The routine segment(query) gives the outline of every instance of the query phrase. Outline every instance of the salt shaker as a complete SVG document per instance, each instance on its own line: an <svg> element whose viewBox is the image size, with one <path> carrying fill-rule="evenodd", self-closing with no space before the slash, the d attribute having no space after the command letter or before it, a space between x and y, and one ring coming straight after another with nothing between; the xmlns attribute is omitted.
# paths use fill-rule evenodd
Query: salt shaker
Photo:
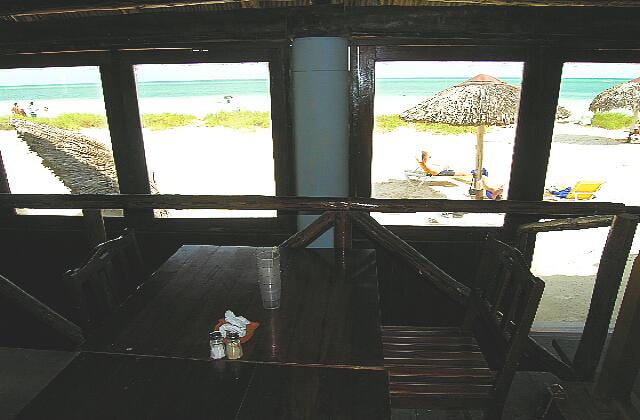
<svg viewBox="0 0 640 420"><path fill-rule="evenodd" d="M238 333L233 332L229 332L227 337L226 350L226 355L228 359L237 359L241 358L243 354L239 336Z"/></svg>
<svg viewBox="0 0 640 420"><path fill-rule="evenodd" d="M211 351L210 355L212 359L219 359L224 358L225 354L225 348L222 335L219 331L214 331L209 334L210 341L209 342Z"/></svg>

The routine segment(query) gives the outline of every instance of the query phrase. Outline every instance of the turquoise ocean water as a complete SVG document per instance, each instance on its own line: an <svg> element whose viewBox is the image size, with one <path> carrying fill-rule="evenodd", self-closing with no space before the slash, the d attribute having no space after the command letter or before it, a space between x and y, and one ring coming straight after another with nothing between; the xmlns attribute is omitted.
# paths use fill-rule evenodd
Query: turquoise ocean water
<svg viewBox="0 0 640 420"><path fill-rule="evenodd" d="M138 93L140 98L169 98L231 95L236 96L268 96L268 85L267 80L213 80L209 81L148 82L138 83ZM0 101L56 100L61 99L102 99L102 94L100 84L52 84L51 85L0 86ZM376 80L376 96L430 96L447 87L463 82L466 78L417 78L389 79ZM560 99L575 100L590 100L603 90L627 80L611 78L595 78L587 79L563 79L561 87ZM514 78L502 78L506 82L516 85L520 85L520 79Z"/></svg>

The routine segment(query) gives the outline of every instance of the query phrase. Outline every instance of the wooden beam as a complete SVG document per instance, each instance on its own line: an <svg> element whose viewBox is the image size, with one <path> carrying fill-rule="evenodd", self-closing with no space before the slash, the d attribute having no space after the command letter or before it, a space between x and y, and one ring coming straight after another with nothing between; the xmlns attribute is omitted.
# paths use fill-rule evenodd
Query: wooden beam
<svg viewBox="0 0 640 420"><path fill-rule="evenodd" d="M530 56L524 65L521 93L508 194L509 200L537 201L542 200L551 145L561 79L563 62L556 56L557 52L548 48L533 49ZM526 216L507 214L505 218L504 231L504 237L510 240L515 239L516 230L520 224L530 222L537 219ZM536 237L530 235L528 242L531 250Z"/></svg>
<svg viewBox="0 0 640 420"><path fill-rule="evenodd" d="M629 398L632 388L640 370L640 358L638 354L640 350L640 256L636 256L627 285L613 333L602 363L602 367L597 376L594 387L595 394L606 399L616 398L625 400Z"/></svg>
<svg viewBox="0 0 640 420"><path fill-rule="evenodd" d="M555 231L573 230L577 230L610 226L613 220L614 216L589 216L585 217L560 219L539 222L535 222L521 225L518 229L518 234L527 233L535 233Z"/></svg>
<svg viewBox="0 0 640 420"><path fill-rule="evenodd" d="M118 54L114 53L110 57L108 64L101 65L100 69L105 106L109 128L114 159L117 173L120 192L124 194L150 194L150 186L146 163L142 130L138 105L135 77L132 65L123 62ZM153 218L153 208L132 211L125 209L125 217L130 225L134 227L147 222Z"/></svg>
<svg viewBox="0 0 640 420"><path fill-rule="evenodd" d="M350 130L349 189L351 197L371 197L371 171L372 149L372 139L374 123L375 68L375 47L360 46L362 47L351 47L350 57L351 61L350 112L352 116Z"/></svg>
<svg viewBox="0 0 640 420"><path fill-rule="evenodd" d="M19 287L0 274L0 294L11 302L17 305L32 315L47 326L68 339L75 344L80 344L85 340L81 329L75 324L59 314L55 311ZM19 319L13 319L12 322L19 322Z"/></svg>
<svg viewBox="0 0 640 420"><path fill-rule="evenodd" d="M471 6L453 7L347 7L335 5L321 7L291 8L241 9L221 12L139 13L84 17L73 21L72 26L67 19L41 19L35 22L10 22L0 23L3 32L0 49L6 52L26 52L89 49L105 49L159 47L168 47L196 42L251 40L284 40L303 35L345 35L360 39L371 37L395 38L406 44L408 39L429 40L443 44L462 41L473 45L483 41L500 42L512 46L549 45L591 49L606 48L636 48L640 29L629 17L636 9L623 8L569 7L558 8L542 7L475 7Z"/></svg>
<svg viewBox="0 0 640 420"><path fill-rule="evenodd" d="M280 248L302 248L314 241L318 238L325 232L333 226L335 219L334 212L327 211L302 230L293 235L279 245Z"/></svg>
<svg viewBox="0 0 640 420"><path fill-rule="evenodd" d="M622 278L635 233L639 217L626 214L622 214L615 217L611 226L601 258L587 317L582 337L573 360L573 368L579 379L588 381L592 380L601 357Z"/></svg>
<svg viewBox="0 0 640 420"><path fill-rule="evenodd" d="M382 46L376 46L376 61L458 61L467 59L477 61L526 61L528 53L528 48L497 45L489 45L485 44L481 46L475 45L439 45L432 41L427 45L397 46L398 45Z"/></svg>
<svg viewBox="0 0 640 420"><path fill-rule="evenodd" d="M259 0L128 0L96 0L79 2L75 0L23 0L19 2L11 2L3 7L1 16L41 15L80 12L103 11L123 11L140 12L146 9L153 10L161 8L177 8L182 7L215 5L227 3L237 3L240 8L260 8ZM504 6L512 7L517 6L593 7L639 7L637 1L631 0L424 0L423 6ZM313 5L331 4L331 0L314 0ZM361 2L345 0L341 3L357 7ZM387 3L393 6L393 1ZM402 1L397 4L403 6Z"/></svg>
<svg viewBox="0 0 640 420"><path fill-rule="evenodd" d="M376 244L389 251L399 257L415 270L422 278L431 283L453 300L458 303L465 304L470 293L470 288L456 280L433 263L412 247L390 231L381 225L366 213L357 212L352 214L352 219L356 225L364 235L368 237Z"/></svg>
<svg viewBox="0 0 640 420"><path fill-rule="evenodd" d="M478 201L464 200L420 199L384 199L327 197L224 196L216 195L124 194L115 195L69 194L0 194L0 208L38 208L71 209L84 208L107 209L222 209L251 210L279 210L321 212L329 210L344 210L399 213L430 212L504 213L531 214L541 217L581 215L607 215L625 213L627 209L622 203L594 202L523 202L507 200L501 201L486 200Z"/></svg>
<svg viewBox="0 0 640 420"><path fill-rule="evenodd" d="M85 227L89 249L92 250L98 245L106 241L106 232L104 224L104 220L102 214L102 210L98 209L83 209L83 219Z"/></svg>
<svg viewBox="0 0 640 420"><path fill-rule="evenodd" d="M7 175L3 161L1 151L0 152L0 193L7 194L11 193ZM15 208L8 207L10 208L0 208L0 217L8 217L16 215L16 211Z"/></svg>
<svg viewBox="0 0 640 420"><path fill-rule="evenodd" d="M2 16L41 15L80 12L88 12L127 11L140 12L146 9L153 10L161 8L172 8L188 6L198 6L217 5L230 2L226 0L155 0L151 1L147 0L131 0L127 1L107 0L98 0L77 2L77 0L56 0L52 1L44 0L24 0L18 3L5 6L1 12ZM254 1L248 0L243 0L243 3L251 3Z"/></svg>

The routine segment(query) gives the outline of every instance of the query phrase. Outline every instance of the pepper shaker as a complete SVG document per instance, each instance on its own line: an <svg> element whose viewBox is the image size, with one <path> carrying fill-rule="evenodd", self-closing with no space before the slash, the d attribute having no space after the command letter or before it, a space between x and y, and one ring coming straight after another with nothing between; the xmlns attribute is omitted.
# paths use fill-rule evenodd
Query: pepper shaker
<svg viewBox="0 0 640 420"><path fill-rule="evenodd" d="M210 341L209 342L211 351L210 356L213 359L219 359L224 358L225 354L225 348L222 335L219 331L209 332Z"/></svg>
<svg viewBox="0 0 640 420"><path fill-rule="evenodd" d="M243 354L239 336L237 332L229 332L227 336L226 351L227 358L232 360L241 358Z"/></svg>

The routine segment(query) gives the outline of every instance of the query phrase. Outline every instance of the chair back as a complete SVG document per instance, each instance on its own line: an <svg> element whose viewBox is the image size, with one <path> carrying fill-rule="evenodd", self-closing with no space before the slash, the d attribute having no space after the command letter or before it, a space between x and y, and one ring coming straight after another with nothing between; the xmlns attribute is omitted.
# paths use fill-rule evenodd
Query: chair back
<svg viewBox="0 0 640 420"><path fill-rule="evenodd" d="M465 327L473 330L490 365L497 373L494 385L495 399L504 400L527 342L530 329L535 316L544 287L544 282L531 274L522 255L517 249L490 236L487 238L482 260L470 299L469 311L465 320Z"/></svg>
<svg viewBox="0 0 640 420"><path fill-rule="evenodd" d="M90 328L99 324L107 318L134 292L145 279L144 266L135 235L132 230L128 230L121 236L98 245L87 260L81 267L67 271L64 276L64 282L69 292L78 323L84 328Z"/></svg>

